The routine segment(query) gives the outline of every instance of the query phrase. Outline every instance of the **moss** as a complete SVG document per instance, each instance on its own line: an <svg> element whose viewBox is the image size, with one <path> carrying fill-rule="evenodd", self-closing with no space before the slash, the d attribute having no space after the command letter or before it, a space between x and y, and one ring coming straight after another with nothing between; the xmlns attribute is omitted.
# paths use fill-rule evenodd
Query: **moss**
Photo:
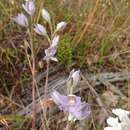
<svg viewBox="0 0 130 130"><path fill-rule="evenodd" d="M71 64L72 62L72 48L70 42L71 44L71 38L69 36L65 35L60 42L60 44L58 50L58 54L57 55L59 63L65 66L67 66Z"/></svg>

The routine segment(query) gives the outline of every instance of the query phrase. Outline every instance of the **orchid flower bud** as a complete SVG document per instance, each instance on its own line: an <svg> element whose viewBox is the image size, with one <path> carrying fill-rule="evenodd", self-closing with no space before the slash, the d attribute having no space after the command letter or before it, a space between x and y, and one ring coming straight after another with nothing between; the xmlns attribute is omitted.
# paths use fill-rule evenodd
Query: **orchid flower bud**
<svg viewBox="0 0 130 130"><path fill-rule="evenodd" d="M30 0L29 0L24 3L26 4L22 4L22 5L24 9L28 14L32 16L32 14L33 16L35 12L35 8L34 1Z"/></svg>
<svg viewBox="0 0 130 130"><path fill-rule="evenodd" d="M35 26L34 30L37 34L41 35L46 36L47 34L46 30L44 26L40 24L36 24L33 26Z"/></svg>
<svg viewBox="0 0 130 130"><path fill-rule="evenodd" d="M28 20L26 16L22 13L20 13L15 17L12 19L18 24L22 26L27 27L28 25Z"/></svg>
<svg viewBox="0 0 130 130"><path fill-rule="evenodd" d="M52 47L56 47L57 46L59 42L59 38L60 38L58 34L57 36L55 36L52 40L52 44L51 45Z"/></svg>
<svg viewBox="0 0 130 130"><path fill-rule="evenodd" d="M51 20L50 15L47 10L43 9L42 8L41 14L44 19L48 22L50 23Z"/></svg>
<svg viewBox="0 0 130 130"><path fill-rule="evenodd" d="M74 88L75 87L79 86L80 82L80 70L75 71L75 69L74 69L70 72L67 82L67 89L68 93L72 93Z"/></svg>
<svg viewBox="0 0 130 130"><path fill-rule="evenodd" d="M64 30L65 26L66 28L67 23L63 21L59 23L58 23L56 27L56 31L60 31Z"/></svg>
<svg viewBox="0 0 130 130"><path fill-rule="evenodd" d="M72 76L73 80L73 86L78 86L80 82L80 70L76 70L78 71L73 72Z"/></svg>

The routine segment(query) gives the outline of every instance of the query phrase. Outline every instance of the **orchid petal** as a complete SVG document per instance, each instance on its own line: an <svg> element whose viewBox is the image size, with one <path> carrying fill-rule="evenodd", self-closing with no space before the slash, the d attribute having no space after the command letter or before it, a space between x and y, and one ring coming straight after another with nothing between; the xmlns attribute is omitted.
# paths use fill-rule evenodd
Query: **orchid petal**
<svg viewBox="0 0 130 130"><path fill-rule="evenodd" d="M59 35L55 36L52 40L52 44L51 45L52 47L56 47L58 45L59 41Z"/></svg>
<svg viewBox="0 0 130 130"><path fill-rule="evenodd" d="M65 26L66 28L67 23L63 21L59 23L58 23L56 27L56 31L60 31L64 30Z"/></svg>
<svg viewBox="0 0 130 130"><path fill-rule="evenodd" d="M42 9L41 13L43 18L48 22L52 21L51 20L49 12L45 9Z"/></svg>
<svg viewBox="0 0 130 130"><path fill-rule="evenodd" d="M33 1L31 0L29 0L24 3L26 4L22 4L23 7L26 12L30 15L34 15L35 11L35 6Z"/></svg>
<svg viewBox="0 0 130 130"><path fill-rule="evenodd" d="M47 34L46 30L44 26L40 24L36 24L33 26L35 26L34 30L37 34L41 35L46 36Z"/></svg>
<svg viewBox="0 0 130 130"><path fill-rule="evenodd" d="M27 27L28 25L28 20L26 16L22 13L20 13L15 17L12 19L18 24L22 26Z"/></svg>

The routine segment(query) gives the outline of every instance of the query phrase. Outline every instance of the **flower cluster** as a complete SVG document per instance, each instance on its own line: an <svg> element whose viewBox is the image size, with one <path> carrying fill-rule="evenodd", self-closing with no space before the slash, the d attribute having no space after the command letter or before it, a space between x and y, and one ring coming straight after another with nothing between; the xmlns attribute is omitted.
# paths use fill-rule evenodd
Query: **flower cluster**
<svg viewBox="0 0 130 130"><path fill-rule="evenodd" d="M24 3L26 4L22 4L23 9L27 12L26 13L30 15L31 16L33 16L35 12L35 5L33 0L29 0ZM14 21L21 26L25 27L29 27L27 26L29 25L27 16L22 13L20 13L15 17L13 19Z"/></svg>
<svg viewBox="0 0 130 130"><path fill-rule="evenodd" d="M130 120L128 116L130 115L130 111L122 110L124 109L116 108L118 109L114 109L113 108L112 113L116 115L118 117L109 117L107 120L108 127L105 127L104 130L130 130Z"/></svg>
<svg viewBox="0 0 130 130"><path fill-rule="evenodd" d="M34 30L37 34L44 36L47 36L45 37L49 38L50 46L46 49L45 50L45 55L44 60L50 60L57 61L57 58L53 56L56 54L57 48L59 41L60 38L59 35L56 35L56 32L61 31L66 27L66 23L62 21L63 22L58 23L55 30L54 31L53 35L55 35L51 38L50 39L47 33L46 29L43 25L39 24L36 24ZM46 22L48 22L49 25L52 26L51 22L51 18L49 12L47 10L43 9L42 8L41 14L43 18ZM51 39L53 40L50 40Z"/></svg>
<svg viewBox="0 0 130 130"><path fill-rule="evenodd" d="M72 121L78 120L82 120L89 117L91 112L90 105L88 103L84 102L81 101L81 97L77 96L73 94L69 94L66 96L60 94L59 92L55 91L51 93L52 100L54 101L57 106L58 104L59 109L69 113L69 115L68 119ZM80 70L76 71L73 70L70 72L69 79L72 79L72 85L77 86L79 84L80 76Z"/></svg>
<svg viewBox="0 0 130 130"><path fill-rule="evenodd" d="M44 60L50 60L57 61L57 59L53 56L55 55L57 50L57 46L59 42L59 37L60 39L59 35L55 35L57 34L57 32L64 30L65 26L66 28L67 23L63 21L62 21L57 24L55 29L51 31L53 31L53 33L51 37L48 36L46 28L43 25L39 24L34 24L34 31L38 34L42 36L45 36L50 44L50 46L46 49L45 50L45 55ZM35 5L33 0L29 0L24 3L26 4L22 4L23 9L27 12L26 13L32 17L35 13L36 10ZM14 21L21 26L28 28L29 24L28 19L26 15L23 14L25 13L20 13L12 19L14 20ZM46 9L42 9L41 11L41 15L45 21L49 24L50 28L52 29L52 28L51 17L49 13Z"/></svg>

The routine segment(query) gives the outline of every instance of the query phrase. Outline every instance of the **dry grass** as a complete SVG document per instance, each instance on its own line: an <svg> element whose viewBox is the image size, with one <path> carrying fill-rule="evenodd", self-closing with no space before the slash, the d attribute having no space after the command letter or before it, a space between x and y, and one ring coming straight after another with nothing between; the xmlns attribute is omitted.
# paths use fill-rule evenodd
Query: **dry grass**
<svg viewBox="0 0 130 130"><path fill-rule="evenodd" d="M61 40L63 44L60 45L60 49L65 48L68 50L64 52L58 51L62 54L58 54L61 62L64 66L65 72L69 70L73 67L81 68L89 73L114 72L126 72L126 73L130 71L130 34L130 4L129 0L77 0L79 1L71 0L40 0L36 2L38 8L36 17L35 18L35 22L41 22L42 24L42 19L40 17L40 11L43 6L48 9L51 13L55 22L62 20L68 21L67 29L62 33L66 35ZM0 3L0 71L0 91L1 95L0 104L0 111L5 114L11 114L17 110L18 108L22 108L26 105L31 102L31 97L23 94L25 90L31 91L29 87L26 88L27 84L31 81L31 75L23 46L23 39L27 37L25 33L25 30L20 28L15 24L11 21L11 17L22 11L20 7L23 1L17 0L1 0ZM130 105L129 101L130 93L130 85L129 80L124 82L115 83L114 86L119 88L122 93L128 98L124 99L117 94L110 90L108 86L104 84L97 89L94 90L98 93L101 100L107 107L104 108L110 113L111 108L116 107L122 107L130 110ZM104 120L104 116L102 113L101 108L90 91L86 90L83 95L85 100L89 101L92 105L92 116L89 120L84 122L76 123L75 129L80 130L83 126L85 130L89 129L96 130L101 130L105 124ZM41 72L45 71L45 63L41 60L43 55L43 51L46 46L46 41L36 36L35 42L36 42L35 49L37 57L36 58L36 75L40 74ZM6 121L2 121L7 128L12 124L12 118L9 118L9 125ZM14 127L19 130L19 125L21 120L18 118L16 122ZM25 122L21 128L22 129L25 125L27 130L31 124L25 121ZM58 114L57 116L52 118L61 118L63 115ZM37 85L41 86L43 85L44 79ZM65 45L64 41L71 42L67 45ZM66 66L66 60L71 60ZM114 100L109 100L112 96ZM54 64L54 68L58 65ZM53 120L54 124L56 119ZM61 125L57 128L60 129ZM65 124L64 120L62 123ZM28 53L30 52L28 49Z"/></svg>

